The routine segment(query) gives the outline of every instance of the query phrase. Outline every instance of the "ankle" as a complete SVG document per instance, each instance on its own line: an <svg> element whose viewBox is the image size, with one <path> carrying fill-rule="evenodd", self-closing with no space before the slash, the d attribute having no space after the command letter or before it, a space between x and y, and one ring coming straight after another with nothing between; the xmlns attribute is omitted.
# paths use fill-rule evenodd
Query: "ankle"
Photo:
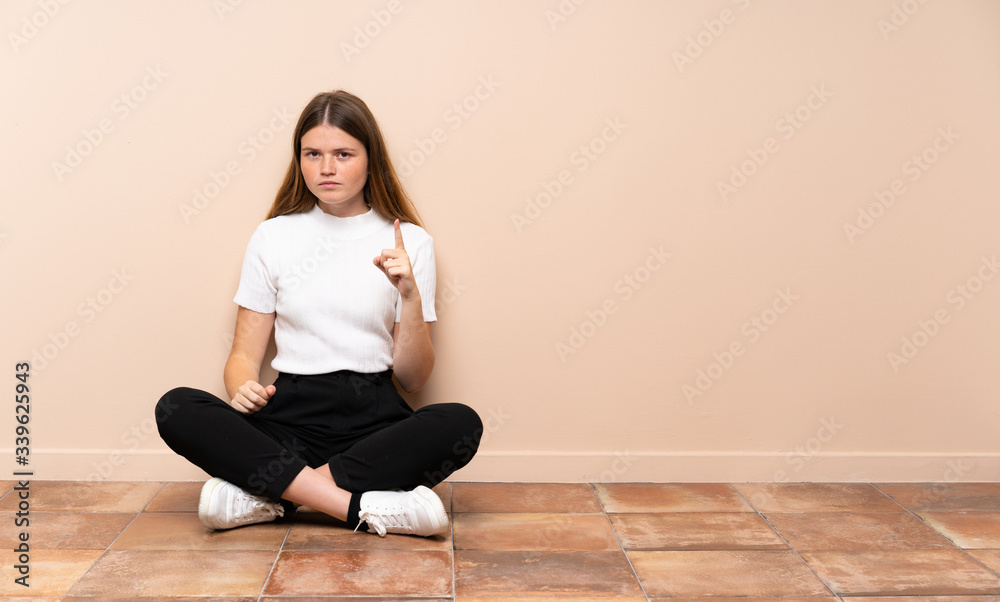
<svg viewBox="0 0 1000 602"><path fill-rule="evenodd" d="M357 529L360 523L359 515L361 510L361 499L363 493L353 492L349 503L346 520L347 526L353 529Z"/></svg>

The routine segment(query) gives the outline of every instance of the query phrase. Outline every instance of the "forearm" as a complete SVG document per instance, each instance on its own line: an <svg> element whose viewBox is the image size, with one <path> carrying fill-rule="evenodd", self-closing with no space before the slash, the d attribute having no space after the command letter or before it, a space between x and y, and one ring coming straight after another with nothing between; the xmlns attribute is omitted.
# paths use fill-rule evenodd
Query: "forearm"
<svg viewBox="0 0 1000 602"><path fill-rule="evenodd" d="M403 297L399 330L393 350L393 371L400 385L408 392L415 392L425 385L433 369L435 357L428 326L423 317L422 303L418 293L409 299Z"/></svg>
<svg viewBox="0 0 1000 602"><path fill-rule="evenodd" d="M258 382L259 376L260 366L241 355L231 354L228 359L224 371L224 380L225 388L231 400L236 396L239 387L248 381Z"/></svg>

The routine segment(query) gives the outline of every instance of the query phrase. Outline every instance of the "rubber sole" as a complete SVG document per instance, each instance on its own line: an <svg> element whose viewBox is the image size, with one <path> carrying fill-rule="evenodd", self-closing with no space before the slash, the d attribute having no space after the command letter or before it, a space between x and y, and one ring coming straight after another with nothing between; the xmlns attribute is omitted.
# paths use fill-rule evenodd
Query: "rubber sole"
<svg viewBox="0 0 1000 602"><path fill-rule="evenodd" d="M441 524L438 530L428 535L436 535L442 533L448 529L450 524L450 520L442 502L439 496L430 489L424 486L419 486L413 491L431 504L437 512L437 515Z"/></svg>
<svg viewBox="0 0 1000 602"><path fill-rule="evenodd" d="M212 493L218 485L224 482L221 478L215 477L206 482L202 489L199 500L198 515L200 520L204 526L213 529L217 528L206 521L209 514Z"/></svg>

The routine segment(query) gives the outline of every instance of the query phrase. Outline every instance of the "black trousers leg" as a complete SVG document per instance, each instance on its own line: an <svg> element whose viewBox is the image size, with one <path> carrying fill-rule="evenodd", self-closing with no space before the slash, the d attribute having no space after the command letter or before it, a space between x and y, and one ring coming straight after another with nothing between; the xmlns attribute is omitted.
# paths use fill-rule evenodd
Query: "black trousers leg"
<svg viewBox="0 0 1000 602"><path fill-rule="evenodd" d="M176 388L165 394L157 404L155 414L160 435L170 448L209 474L231 482L251 493L268 497L276 502L295 476L308 465L303 457L306 447L298 437L278 432L269 433L214 395L193 388Z"/></svg>
<svg viewBox="0 0 1000 602"><path fill-rule="evenodd" d="M419 485L433 487L470 461L477 451L483 432L483 425L477 413L469 407L459 403L444 403L426 406L404 419L380 430L357 442L345 451L330 457L329 464L331 473L340 487L353 492L399 489L409 490Z"/></svg>

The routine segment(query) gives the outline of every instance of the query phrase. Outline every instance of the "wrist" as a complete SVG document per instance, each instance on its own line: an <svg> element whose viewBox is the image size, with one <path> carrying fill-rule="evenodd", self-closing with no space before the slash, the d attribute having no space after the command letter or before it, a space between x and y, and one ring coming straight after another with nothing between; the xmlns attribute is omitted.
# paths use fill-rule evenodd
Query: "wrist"
<svg viewBox="0 0 1000 602"><path fill-rule="evenodd" d="M406 294L400 292L401 301L405 304L420 304L421 298L418 290L415 288L410 292Z"/></svg>

